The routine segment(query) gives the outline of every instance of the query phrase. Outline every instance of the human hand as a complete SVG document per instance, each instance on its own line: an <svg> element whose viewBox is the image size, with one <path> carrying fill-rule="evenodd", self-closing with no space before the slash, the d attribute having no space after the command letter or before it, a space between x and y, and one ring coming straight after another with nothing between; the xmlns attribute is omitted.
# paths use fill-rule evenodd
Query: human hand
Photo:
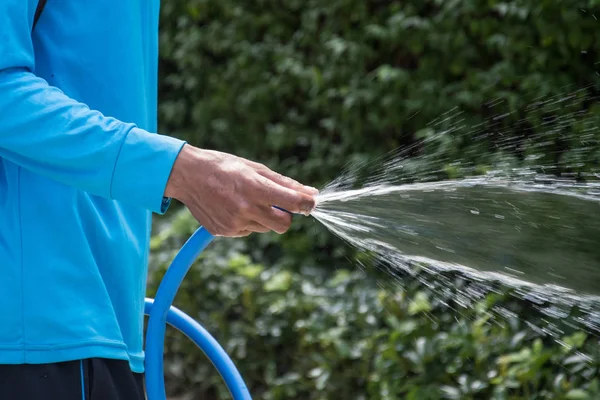
<svg viewBox="0 0 600 400"><path fill-rule="evenodd" d="M175 163L164 196L175 198L186 205L194 217L213 235L235 237L246 236L254 232L263 232L274 231L281 234L289 229L292 219L290 214L273 207L277 206L294 213L309 214L316 206L315 195L319 193L317 189L305 186L287 177L281 175L258 163L226 153L199 149L189 145L185 145Z"/></svg>

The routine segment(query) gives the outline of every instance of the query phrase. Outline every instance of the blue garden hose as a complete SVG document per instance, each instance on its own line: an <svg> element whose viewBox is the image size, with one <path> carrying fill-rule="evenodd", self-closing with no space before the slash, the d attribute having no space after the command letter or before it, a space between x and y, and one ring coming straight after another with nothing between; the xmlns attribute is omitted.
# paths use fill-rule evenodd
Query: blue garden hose
<svg viewBox="0 0 600 400"><path fill-rule="evenodd" d="M149 316L146 338L146 360L145 365L147 400L166 400L166 394L164 382L164 367L163 362L166 325L168 323L183 333L201 349L213 364L222 377L234 400L251 400L251 396L241 375L228 355L215 339L200 324L178 309L172 306L173 301L180 286L185 276L202 251L211 243L214 238L205 228L200 227L187 241L178 252L159 285L155 299L145 299L145 314ZM273 205L273 207L293 215L290 211Z"/></svg>
<svg viewBox="0 0 600 400"><path fill-rule="evenodd" d="M171 306L178 289L191 266L200 254L214 238L206 229L200 227L188 240L178 253L168 269L159 287L154 300L146 299L145 306L145 314L149 315L146 337L146 388L148 400L166 400L166 394L164 380L164 369L163 362L166 322L180 330L200 348L210 360L223 378L234 400L252 400L249 392L243 379L230 358L221 346L201 325L181 311Z"/></svg>

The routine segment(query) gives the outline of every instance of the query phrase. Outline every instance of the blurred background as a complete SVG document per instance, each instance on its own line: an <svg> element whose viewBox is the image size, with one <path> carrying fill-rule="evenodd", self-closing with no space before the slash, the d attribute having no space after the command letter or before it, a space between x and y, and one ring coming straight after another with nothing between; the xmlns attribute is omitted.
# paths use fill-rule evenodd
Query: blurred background
<svg viewBox="0 0 600 400"><path fill-rule="evenodd" d="M459 112L464 125L488 125L486 140L476 140L468 135L448 136L414 148L451 179L458 160L485 168L495 156L494 140L506 136L528 140L528 147L514 146L515 163L535 157L570 173L596 173L600 162L600 131L586 132L576 118L552 131L546 126L563 114L584 111L600 126L600 0L218 0L163 0L160 32L159 131L188 140L192 144L249 158L318 189L337 177L348 164L368 160L435 134L429 123L450 111ZM466 307L459 296L475 284L457 273L446 276L445 296L431 296L432 287L408 276L391 277L374 266L369 258L338 239L312 218L296 217L292 229L286 235L267 234L241 239L219 239L204 252L185 280L174 303L206 327L231 355L256 399L408 399L600 399L598 336L575 327L563 326L558 342L537 328L544 320L533 303L520 299L502 286ZM167 390L173 399L230 399L229 394L209 361L181 334L169 330L165 349ZM199 224L177 203L166 216L156 217L148 290L151 297L174 254ZM588 99L569 108L558 105L543 111L529 107L540 97L560 96L581 89ZM506 311L502 321L489 322L491 309L500 305ZM511 113L500 120L489 117Z"/></svg>

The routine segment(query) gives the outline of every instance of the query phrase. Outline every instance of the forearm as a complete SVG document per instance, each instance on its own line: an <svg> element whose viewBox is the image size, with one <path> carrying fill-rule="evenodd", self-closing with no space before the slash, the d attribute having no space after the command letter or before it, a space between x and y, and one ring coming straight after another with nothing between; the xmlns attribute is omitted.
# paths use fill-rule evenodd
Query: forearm
<svg viewBox="0 0 600 400"><path fill-rule="evenodd" d="M163 211L162 199L173 164L183 144L180 140L144 131L133 124L124 122L105 116L70 98L57 88L51 86L24 68L7 68L0 71L0 157L37 173L96 195L132 203L159 212Z"/></svg>

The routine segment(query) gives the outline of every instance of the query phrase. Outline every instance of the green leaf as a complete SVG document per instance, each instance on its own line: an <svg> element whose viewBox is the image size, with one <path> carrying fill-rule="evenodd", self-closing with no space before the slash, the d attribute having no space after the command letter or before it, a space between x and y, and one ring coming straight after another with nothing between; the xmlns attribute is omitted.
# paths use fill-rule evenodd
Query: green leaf
<svg viewBox="0 0 600 400"><path fill-rule="evenodd" d="M277 273L270 278L265 284L265 291L268 292L281 291L285 291L289 290L292 282L292 274L288 271L283 271Z"/></svg>
<svg viewBox="0 0 600 400"><path fill-rule="evenodd" d="M588 393L583 390L579 389L572 389L565 395L565 399L570 400L590 400L591 398L588 394Z"/></svg>
<svg viewBox="0 0 600 400"><path fill-rule="evenodd" d="M423 292L418 292L410 303L408 310L409 314L412 315L431 311L432 307L428 299L427 295Z"/></svg>

